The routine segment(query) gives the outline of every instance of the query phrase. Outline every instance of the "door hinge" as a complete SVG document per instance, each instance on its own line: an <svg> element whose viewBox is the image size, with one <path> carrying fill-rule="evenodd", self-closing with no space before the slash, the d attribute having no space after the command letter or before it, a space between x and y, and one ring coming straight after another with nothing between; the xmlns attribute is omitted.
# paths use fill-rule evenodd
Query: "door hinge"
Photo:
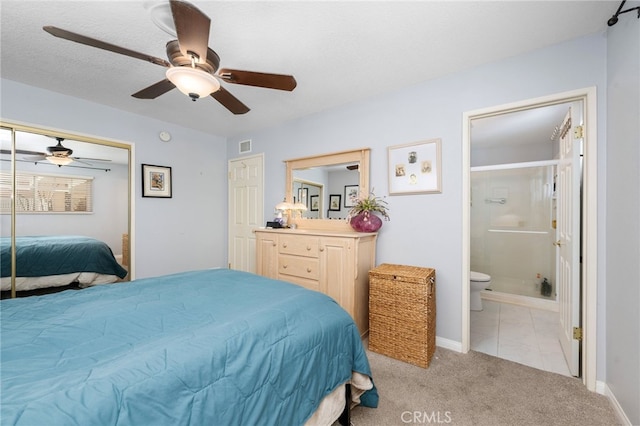
<svg viewBox="0 0 640 426"><path fill-rule="evenodd" d="M577 139L582 139L583 137L583 126L576 126L574 129L574 138Z"/></svg>
<svg viewBox="0 0 640 426"><path fill-rule="evenodd" d="M573 330L573 339L576 340L581 341L582 339L582 328L580 327L574 327Z"/></svg>

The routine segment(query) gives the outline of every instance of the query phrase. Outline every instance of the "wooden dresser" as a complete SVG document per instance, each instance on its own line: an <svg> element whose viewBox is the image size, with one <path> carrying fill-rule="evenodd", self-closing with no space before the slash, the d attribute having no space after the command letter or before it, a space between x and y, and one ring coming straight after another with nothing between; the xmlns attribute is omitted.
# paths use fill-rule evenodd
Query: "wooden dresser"
<svg viewBox="0 0 640 426"><path fill-rule="evenodd" d="M309 289L322 292L333 298L352 316L362 336L367 335L369 316L369 292L368 271L375 266L376 233L341 232L305 229L256 229L256 262L257 274L297 284Z"/></svg>

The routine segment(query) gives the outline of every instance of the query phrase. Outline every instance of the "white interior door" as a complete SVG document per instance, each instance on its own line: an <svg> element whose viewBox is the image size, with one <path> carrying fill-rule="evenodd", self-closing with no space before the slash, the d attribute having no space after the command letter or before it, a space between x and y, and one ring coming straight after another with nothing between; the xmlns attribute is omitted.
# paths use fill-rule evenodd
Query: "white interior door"
<svg viewBox="0 0 640 426"><path fill-rule="evenodd" d="M573 376L579 376L580 360L580 340L574 338L574 328L580 327L580 190L581 176L580 155L582 139L582 123L580 112L581 108L571 107L564 120L561 133L557 185L558 206L557 215L557 239L555 244L558 252L557 282L560 323L559 338L570 371Z"/></svg>
<svg viewBox="0 0 640 426"><path fill-rule="evenodd" d="M229 229L228 248L229 268L254 273L256 272L256 239L253 230L264 225L263 217L264 213L263 202L264 179L263 174L263 155L247 157L229 161L228 184L228 192L229 196L228 205Z"/></svg>

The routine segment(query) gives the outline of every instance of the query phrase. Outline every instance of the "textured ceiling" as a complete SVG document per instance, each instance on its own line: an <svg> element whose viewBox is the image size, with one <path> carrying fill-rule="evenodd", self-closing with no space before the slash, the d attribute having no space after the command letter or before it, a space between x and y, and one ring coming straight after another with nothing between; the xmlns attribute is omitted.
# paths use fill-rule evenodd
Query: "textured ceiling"
<svg viewBox="0 0 640 426"><path fill-rule="evenodd" d="M606 29L606 20L617 10L618 1L502 1L498 2L422 1L403 2L395 1L192 1L213 21L208 45L221 56L221 66L256 71L293 74L299 84L292 93L223 83L224 87L252 109L246 115L234 116L210 97L193 102L176 89L154 100L136 100L131 94L164 78L164 67L53 37L41 29L45 25L51 25L165 59L164 46L172 37L153 23L149 11L158 1L2 1L0 5L1 45L1 77L222 136L257 130L289 120L398 89L447 74Z"/></svg>

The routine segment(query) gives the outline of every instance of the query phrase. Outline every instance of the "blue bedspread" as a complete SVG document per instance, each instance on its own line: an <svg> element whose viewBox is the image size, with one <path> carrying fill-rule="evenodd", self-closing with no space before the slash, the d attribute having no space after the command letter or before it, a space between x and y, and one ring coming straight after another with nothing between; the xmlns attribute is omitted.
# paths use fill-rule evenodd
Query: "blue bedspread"
<svg viewBox="0 0 640 426"><path fill-rule="evenodd" d="M0 417L4 425L301 425L314 412L322 398L350 378L352 370L371 376L369 364L356 326L349 315L328 296L286 283L243 272L217 269L177 274L43 296L1 301L1 396ZM377 406L376 388L363 395L362 404Z"/></svg>
<svg viewBox="0 0 640 426"><path fill-rule="evenodd" d="M25 237L16 237L16 276L23 277L34 277L65 274L79 272L93 272L102 274L113 275L123 278L127 275L127 271L116 261L110 248L106 243L92 238L81 236L29 236ZM11 264L10 260L11 246L10 238L4 237L0 239L1 262L1 277L11 276Z"/></svg>

